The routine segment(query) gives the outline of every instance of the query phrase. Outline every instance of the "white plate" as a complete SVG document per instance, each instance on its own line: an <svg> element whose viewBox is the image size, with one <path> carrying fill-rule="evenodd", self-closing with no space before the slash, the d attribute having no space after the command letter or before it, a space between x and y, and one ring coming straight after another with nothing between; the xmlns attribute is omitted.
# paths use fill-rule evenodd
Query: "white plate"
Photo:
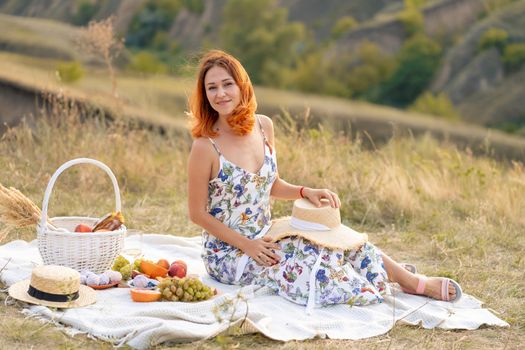
<svg viewBox="0 0 525 350"><path fill-rule="evenodd" d="M133 282L133 280L129 280L127 283L130 288L135 288L148 289L152 290L157 289L157 285L150 287L136 287Z"/></svg>

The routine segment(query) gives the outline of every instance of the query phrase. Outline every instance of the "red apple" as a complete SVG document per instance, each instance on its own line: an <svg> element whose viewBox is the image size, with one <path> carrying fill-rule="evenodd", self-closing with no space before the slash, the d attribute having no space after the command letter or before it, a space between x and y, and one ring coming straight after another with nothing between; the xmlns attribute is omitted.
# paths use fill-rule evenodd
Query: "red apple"
<svg viewBox="0 0 525 350"><path fill-rule="evenodd" d="M173 262L170 267L168 273L171 277L175 277L182 278L186 276L187 268L187 266L185 262L181 260L176 260L178 261Z"/></svg>
<svg viewBox="0 0 525 350"><path fill-rule="evenodd" d="M76 232L92 232L92 229L88 226L84 224L80 224L76 226L75 231Z"/></svg>

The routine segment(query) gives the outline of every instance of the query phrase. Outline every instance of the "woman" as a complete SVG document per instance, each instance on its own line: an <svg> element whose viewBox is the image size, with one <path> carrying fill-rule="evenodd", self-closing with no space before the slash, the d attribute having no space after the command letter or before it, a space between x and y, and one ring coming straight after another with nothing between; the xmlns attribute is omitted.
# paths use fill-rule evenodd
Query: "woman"
<svg viewBox="0 0 525 350"><path fill-rule="evenodd" d="M251 82L242 65L233 57L221 51L213 50L202 57L195 90L190 99L194 141L189 158L188 175L189 214L192 221L203 228L203 259L208 272L214 279L226 284L260 284L268 286L287 299L305 306L308 302L309 276L321 251L316 245L299 237L285 238L275 243L263 237L271 223L270 197L289 200L304 198L319 206L322 199L337 208L341 205L337 194L327 189L317 189L289 184L279 177L277 170L273 125L268 117L255 114L256 102ZM365 305L382 301L388 280L399 283L406 292L421 294L442 300L455 300L460 286L447 279L435 277L427 278L409 272L370 243L365 243L361 248L354 250L324 250L322 258L330 270L317 273L315 283L316 292L315 305L342 303Z"/></svg>

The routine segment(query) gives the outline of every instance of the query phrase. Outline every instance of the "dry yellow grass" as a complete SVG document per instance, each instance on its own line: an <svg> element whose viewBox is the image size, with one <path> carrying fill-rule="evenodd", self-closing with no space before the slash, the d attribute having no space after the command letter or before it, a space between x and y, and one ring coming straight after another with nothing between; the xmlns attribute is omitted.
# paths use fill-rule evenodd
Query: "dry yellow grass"
<svg viewBox="0 0 525 350"><path fill-rule="evenodd" d="M332 188L340 194L343 203L342 215L346 223L359 230L368 232L373 242L397 259L416 263L423 273L452 276L461 283L465 291L485 301L486 305L511 324L510 329L488 328L472 331L423 330L417 327L397 326L388 334L363 341L342 341L322 340L282 343L269 340L259 335L241 336L222 336L205 342L170 347L183 349L250 348L300 349L373 348L503 348L518 348L525 340L525 312L523 305L525 286L523 279L525 239L522 233L525 227L525 169L522 163L499 163L492 159L477 157L452 145L438 142L430 137L393 139L377 150L364 150L359 139L351 140L325 128L298 128L288 118L276 120L278 161L282 177L293 183ZM63 104L56 108L50 118L38 120L34 130L22 125L7 132L0 141L0 177L4 185L15 187L39 205L51 174L65 161L79 156L96 158L109 165L117 176L122 191L124 211L129 227L145 231L191 236L199 234L199 229L188 221L186 206L186 160L190 145L189 138L174 134L161 135L143 130L129 128L123 123L107 125L100 120L79 121L79 112ZM50 203L50 216L67 215L101 215L112 208L114 200L109 180L98 169L81 166L67 171L59 178ZM108 344L81 336L69 338L50 326L26 319L19 313L20 305L6 306L0 302L0 323L4 331L0 335L0 348L18 349L77 348L82 349L109 348ZM35 231L20 230L11 233L6 239L35 239ZM287 215L292 205L287 202L274 202L274 216Z"/></svg>

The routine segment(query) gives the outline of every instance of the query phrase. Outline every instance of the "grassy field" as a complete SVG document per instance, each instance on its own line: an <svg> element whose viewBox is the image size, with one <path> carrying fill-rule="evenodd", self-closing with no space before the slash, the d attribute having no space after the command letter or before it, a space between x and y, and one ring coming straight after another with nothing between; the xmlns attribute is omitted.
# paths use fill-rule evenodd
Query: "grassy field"
<svg viewBox="0 0 525 350"><path fill-rule="evenodd" d="M360 349L405 348L518 349L525 341L525 283L523 279L525 239L522 233L525 228L525 165L518 162L500 163L491 158L478 157L428 136L395 138L374 150L363 149L363 140L347 138L327 128L297 126L294 121L284 116L276 119L278 160L281 176L290 182L317 187L328 187L338 192L342 200L342 216L346 224L368 233L372 241L397 260L414 262L424 274L452 276L462 284L464 291L486 302L486 306L512 325L506 329L486 327L475 331L428 330L398 325L385 335L362 341L317 340L283 343L272 341L260 335L222 336L203 342L158 348L199 349L264 348L297 350L351 348ZM190 145L187 138L177 133L161 135L144 130L129 129L124 122L108 125L98 120L79 121L79 111L57 104L49 118L40 118L32 129L23 125L11 129L2 136L0 143L0 178L3 185L16 187L40 206L45 188L52 173L65 161L80 156L96 158L109 165L116 175L121 186L123 205L129 228L140 230L187 236L199 235L199 229L188 221L186 205L186 160ZM0 293L0 349L109 349L112 345L82 336L68 337L54 327L23 317L21 304L4 304L5 294ZM110 183L99 171L82 166L63 173L55 187L50 204L50 215L101 215L112 208L114 200ZM35 231L29 229L10 232L3 241L35 239ZM273 213L275 217L289 213L291 202L274 202Z"/></svg>
<svg viewBox="0 0 525 350"><path fill-rule="evenodd" d="M260 335L222 336L202 342L157 348L197 349L264 348L295 350L352 348L359 349L440 349L446 347L456 349L518 349L525 341L525 283L523 279L525 239L522 234L525 228L525 165L521 162L499 162L483 155L507 154L508 158L525 159L525 140L494 131L460 123L452 124L421 115L368 104L256 87L260 110L274 117L277 127L277 149L281 176L290 182L310 186L330 188L338 192L343 202L342 215L346 224L368 233L372 241L397 260L414 262L424 274L450 276L459 281L466 292L486 302L486 306L512 325L506 329L485 327L474 331L425 330L420 328L397 325L385 335L361 341L316 340L283 343L270 340ZM103 68L90 69L86 77L74 84L66 85L57 81L55 71L60 58L74 58L86 62L92 58L78 55L72 44L77 29L51 21L24 19L0 15L0 47L17 53L0 52L0 80L37 93L45 91L102 106L120 119L111 125L100 119L80 121L83 111L52 100L49 118L39 118L31 128L23 124L0 135L0 181L3 185L16 187L40 206L44 190L51 175L63 162L78 157L92 157L107 163L117 176L122 191L124 211L130 228L144 231L189 236L199 235L200 229L187 220L186 161L190 146L189 137L183 131L186 124L185 101L193 79L184 77L146 76L118 72L118 98L111 97L111 85ZM0 349L110 349L113 345L80 335L69 337L54 326L26 318L21 313L22 303L5 302L6 294L0 292ZM73 215L101 216L112 208L114 198L109 180L98 170L83 166L68 170L59 178L50 203L50 216ZM32 228L12 231L0 239L2 243L17 239L32 240L37 236ZM165 134L139 129L131 125L135 119L165 128ZM274 201L273 212L275 217L290 213L291 203ZM307 114L309 118L289 119L283 109L295 115Z"/></svg>

